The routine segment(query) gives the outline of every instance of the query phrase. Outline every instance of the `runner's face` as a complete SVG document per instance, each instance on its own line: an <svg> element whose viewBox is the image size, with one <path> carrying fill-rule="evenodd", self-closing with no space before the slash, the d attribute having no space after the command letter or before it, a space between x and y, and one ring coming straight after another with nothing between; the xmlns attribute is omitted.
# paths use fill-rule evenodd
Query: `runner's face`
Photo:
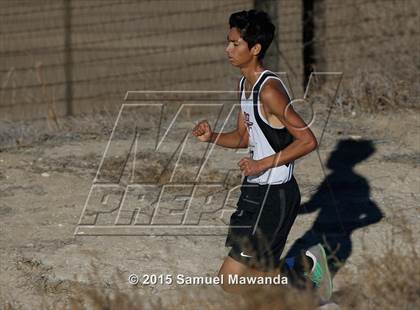
<svg viewBox="0 0 420 310"><path fill-rule="evenodd" d="M249 50L247 42L241 37L239 30L235 27L230 28L227 38L227 46L225 51L231 64L237 67L241 67L242 65L250 62L253 58L253 49Z"/></svg>

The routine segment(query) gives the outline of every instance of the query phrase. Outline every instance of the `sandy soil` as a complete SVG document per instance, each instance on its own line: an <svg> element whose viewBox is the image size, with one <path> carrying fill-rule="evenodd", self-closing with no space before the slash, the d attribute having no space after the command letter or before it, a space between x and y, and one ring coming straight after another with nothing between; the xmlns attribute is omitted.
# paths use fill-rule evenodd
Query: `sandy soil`
<svg viewBox="0 0 420 310"><path fill-rule="evenodd" d="M94 281L105 287L118 283L122 290L133 289L126 279L130 273L205 275L215 275L228 250L224 246L225 235L196 236L192 235L174 236L145 235L123 236L98 236L74 235L108 140L113 123L112 115L104 126L109 130L101 134L80 130L80 134L50 135L24 146L3 148L0 153L0 261L0 286L1 298L25 309L31 309L46 296L48 302L63 303L74 281L83 282ZM317 222L322 227L335 221L334 214L339 213L348 231L344 233L342 247L332 246L331 251L341 258L343 264L335 264L334 291L333 301L340 305L340 292L353 283L354 276L363 265L365 256L380 255L392 237L398 242L404 242L394 224L405 218L404 227L411 229L416 237L419 232L420 158L419 111L389 112L376 115L346 115L334 109L322 140L319 150L298 161L295 174L301 190L304 206L290 235L287 247L291 248L299 237L308 235L308 230ZM246 155L230 150L218 150L210 163L209 175L216 179L230 169L234 169L224 186L228 187L241 181L235 162ZM189 177L189 166L197 167L204 146L192 141L178 174L180 181ZM115 136L115 151L105 163L112 173L118 170L124 151L117 155L132 139L132 132ZM180 287L176 285L151 285L134 287L142 294L149 296L175 296ZM162 168L164 159L146 152L137 162L157 171ZM331 184L338 207L331 210L330 195L325 190L326 180ZM313 128L319 139L323 128L323 121L314 122ZM153 143L152 135L145 135L141 145L150 147ZM327 118L325 109L319 109L320 120ZM112 221L103 215L102 220L112 228ZM177 145L168 143L165 155ZM94 269L91 262L97 267L97 274L88 280ZM190 292L201 288L189 286ZM115 220L115 211L109 215ZM324 165L323 172L319 157ZM190 126L186 121L184 129ZM339 145L342 149L335 153ZM217 286L210 290L220 290Z"/></svg>

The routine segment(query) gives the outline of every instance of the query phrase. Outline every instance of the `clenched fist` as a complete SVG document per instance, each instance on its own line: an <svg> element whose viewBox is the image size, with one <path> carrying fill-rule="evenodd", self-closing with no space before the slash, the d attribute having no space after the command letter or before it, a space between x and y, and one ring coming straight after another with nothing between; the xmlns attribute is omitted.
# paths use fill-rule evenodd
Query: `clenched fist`
<svg viewBox="0 0 420 310"><path fill-rule="evenodd" d="M209 123L205 120L197 124L192 131L192 134L197 137L200 141L205 142L209 142L211 138L212 134L212 131Z"/></svg>
<svg viewBox="0 0 420 310"><path fill-rule="evenodd" d="M261 165L259 161L248 158L243 158L238 162L238 166L239 166L241 171L244 176L252 176L257 175L262 172L264 171L264 169Z"/></svg>

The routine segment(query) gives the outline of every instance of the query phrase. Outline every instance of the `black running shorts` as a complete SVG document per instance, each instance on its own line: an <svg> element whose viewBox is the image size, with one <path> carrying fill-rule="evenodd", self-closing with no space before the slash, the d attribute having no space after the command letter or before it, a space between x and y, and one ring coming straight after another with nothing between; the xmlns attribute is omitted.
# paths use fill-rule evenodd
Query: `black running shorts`
<svg viewBox="0 0 420 310"><path fill-rule="evenodd" d="M230 226L226 242L226 247L232 247L229 253L230 257L250 267L262 270L271 270L279 267L281 254L285 246L288 235L294 222L299 210L301 197L298 185L293 176L290 181L284 184L272 185L261 185L247 182L246 177L241 187L241 194L237 204L237 209L232 215L230 221Z"/></svg>

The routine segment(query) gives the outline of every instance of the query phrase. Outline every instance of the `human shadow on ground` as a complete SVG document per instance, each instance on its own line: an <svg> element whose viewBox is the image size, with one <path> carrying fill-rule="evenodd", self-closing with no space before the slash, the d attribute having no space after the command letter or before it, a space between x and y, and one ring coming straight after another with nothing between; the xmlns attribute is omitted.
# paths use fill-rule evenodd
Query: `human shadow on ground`
<svg viewBox="0 0 420 310"><path fill-rule="evenodd" d="M352 251L351 233L355 230L379 222L383 217L382 212L370 198L370 189L368 181L354 171L354 167L359 163L365 160L375 152L375 148L371 140L354 140L346 139L339 142L327 161L327 167L332 171L324 180L318 188L316 192L307 203L302 204L300 214L311 213L319 210L319 214L312 227L301 238L297 239L288 252L287 257L292 257L297 255L302 251L318 243L322 244L325 248L331 273L333 277L350 256Z"/></svg>

